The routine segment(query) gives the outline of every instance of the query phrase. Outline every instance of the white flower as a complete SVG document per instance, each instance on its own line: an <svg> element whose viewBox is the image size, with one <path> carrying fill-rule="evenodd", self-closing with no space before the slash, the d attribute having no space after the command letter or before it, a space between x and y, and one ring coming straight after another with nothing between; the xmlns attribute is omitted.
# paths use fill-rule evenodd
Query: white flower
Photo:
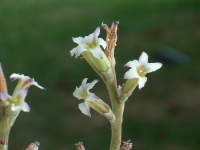
<svg viewBox="0 0 200 150"><path fill-rule="evenodd" d="M82 52L86 51L90 51L93 55L95 57L99 59L102 59L103 57L103 53L104 53L101 48L100 45L105 49L107 45L107 44L102 38L98 38L98 37L100 33L100 29L99 27L93 32L95 33L93 33L88 36L85 36L83 39L82 37L72 38L74 42L78 44L78 46L74 48L70 51L72 57L75 53L75 58L77 58Z"/></svg>
<svg viewBox="0 0 200 150"><path fill-rule="evenodd" d="M76 86L76 90L73 93L74 96L79 99L84 99L85 101L83 103L79 104L79 108L83 114L84 114L91 117L90 110L90 106L89 108L88 102L98 100L96 99L100 99L93 93L90 93L89 91L98 81L99 80L94 80L94 81L90 83L85 83L87 82L87 78L86 78L84 79L83 80L81 85L78 89Z"/></svg>
<svg viewBox="0 0 200 150"><path fill-rule="evenodd" d="M43 87L38 84L38 83L34 81L34 79L27 76L21 75L15 73L10 76L11 81L13 81L17 79L19 80L17 85L14 91L12 96L8 95L7 93L1 92L0 95L3 102L7 105L11 105L11 111L15 111L19 109L25 112L29 112L30 110L30 108L26 102L24 101L26 96L28 92L28 88L32 85L34 85L41 89L45 89Z"/></svg>
<svg viewBox="0 0 200 150"><path fill-rule="evenodd" d="M140 57L138 62L137 60L130 61L126 64L124 65L127 67L131 67L131 69L125 73L124 79L128 79L137 78L139 79L138 82L139 89L143 88L147 80L147 77L145 77L146 74L157 70L161 68L162 66L162 64L160 63L148 63L148 55L144 52L143 52Z"/></svg>

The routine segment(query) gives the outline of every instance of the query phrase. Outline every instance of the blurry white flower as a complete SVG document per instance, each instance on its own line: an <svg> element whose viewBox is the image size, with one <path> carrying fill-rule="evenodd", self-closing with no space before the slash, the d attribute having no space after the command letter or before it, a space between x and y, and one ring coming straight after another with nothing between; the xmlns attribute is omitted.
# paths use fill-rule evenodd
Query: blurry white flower
<svg viewBox="0 0 200 150"><path fill-rule="evenodd" d="M10 103L11 107L11 111L15 111L19 109L25 112L29 112L30 111L30 107L28 105L24 100L27 94L28 90L28 88L24 89L21 90L17 92L19 93L16 93L16 95L11 96L6 93L1 93L1 97L2 101L6 103L8 106Z"/></svg>
<svg viewBox="0 0 200 150"><path fill-rule="evenodd" d="M2 92L0 93L1 99L6 105L11 105L11 111L15 111L19 109L25 112L29 112L30 110L30 108L26 102L24 101L26 96L28 92L28 88L32 85L34 85L41 89L45 89L42 86L38 85L38 83L34 81L34 79L27 76L16 74L15 73L10 76L11 81L13 81L17 79L19 80L17 85L14 91L12 96L11 96L6 93Z"/></svg>

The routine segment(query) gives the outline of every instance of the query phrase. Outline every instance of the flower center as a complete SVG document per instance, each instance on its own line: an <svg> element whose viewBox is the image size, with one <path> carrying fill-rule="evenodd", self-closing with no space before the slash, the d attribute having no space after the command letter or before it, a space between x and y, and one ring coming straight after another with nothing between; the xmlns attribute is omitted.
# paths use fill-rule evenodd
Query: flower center
<svg viewBox="0 0 200 150"><path fill-rule="evenodd" d="M145 66L141 65L143 66L141 66L137 68L137 72L139 76L144 77L146 74Z"/></svg>
<svg viewBox="0 0 200 150"><path fill-rule="evenodd" d="M13 104L18 105L22 102L21 101L20 97L15 97L17 98L12 98L9 102Z"/></svg>
<svg viewBox="0 0 200 150"><path fill-rule="evenodd" d="M88 95L87 92L85 92L81 93L82 100L83 98L85 100L86 99Z"/></svg>
<svg viewBox="0 0 200 150"><path fill-rule="evenodd" d="M97 46L97 42L96 41L92 41L92 42L87 43L87 46L88 50L96 47Z"/></svg>

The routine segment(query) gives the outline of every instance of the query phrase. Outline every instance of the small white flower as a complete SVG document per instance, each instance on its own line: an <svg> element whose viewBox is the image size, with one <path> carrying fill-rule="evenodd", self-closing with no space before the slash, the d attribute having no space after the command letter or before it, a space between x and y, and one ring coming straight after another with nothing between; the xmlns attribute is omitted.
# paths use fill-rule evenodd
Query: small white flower
<svg viewBox="0 0 200 150"><path fill-rule="evenodd" d="M11 111L15 111L19 109L25 112L29 112L30 110L30 108L26 102L24 101L26 96L28 92L28 88L32 85L34 85L41 89L45 89L43 87L38 84L38 83L34 81L34 79L27 76L21 75L15 73L10 76L11 81L13 81L17 79L19 80L17 85L14 91L12 96L11 96L6 93L0 92L1 100L7 105L11 105Z"/></svg>
<svg viewBox="0 0 200 150"><path fill-rule="evenodd" d="M131 69L125 73L124 78L124 79L128 79L137 78L139 79L138 82L139 89L143 88L147 80L147 77L145 77L146 74L157 70L161 68L162 66L162 64L160 63L148 63L148 55L144 52L143 52L140 57L138 62L138 60L129 61L127 64L124 65L127 67L131 67Z"/></svg>
<svg viewBox="0 0 200 150"><path fill-rule="evenodd" d="M85 36L83 39L82 37L72 38L73 41L78 44L78 46L74 48L70 51L72 57L75 53L75 58L77 58L82 52L86 51L90 51L93 55L95 57L99 59L102 59L103 57L103 53L104 53L101 48L100 45L105 49L107 45L107 44L102 38L98 38L98 37L100 33L100 29L99 27L93 32L95 33L93 33L88 36Z"/></svg>
<svg viewBox="0 0 200 150"><path fill-rule="evenodd" d="M94 81L90 83L85 83L87 82L87 78L86 78L84 79L83 80L81 85L78 89L76 86L76 90L73 93L74 96L80 100L81 99L86 100L83 103L79 104L79 108L83 114L84 114L91 117L90 110L90 108L88 104L89 101L94 101L98 99L99 99L94 93L90 93L89 91L98 81L99 80L94 80Z"/></svg>

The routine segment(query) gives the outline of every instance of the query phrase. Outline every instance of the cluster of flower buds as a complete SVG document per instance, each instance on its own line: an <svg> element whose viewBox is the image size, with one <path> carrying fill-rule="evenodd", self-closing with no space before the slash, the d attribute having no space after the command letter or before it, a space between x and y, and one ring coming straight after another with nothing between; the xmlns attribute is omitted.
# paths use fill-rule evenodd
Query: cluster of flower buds
<svg viewBox="0 0 200 150"><path fill-rule="evenodd" d="M113 79L117 80L116 79L115 68L115 63L114 50L116 45L117 37L117 29L119 22L113 22L110 28L105 24L102 24L102 27L107 31L106 41L98 37L100 33L100 29L99 27L90 35L83 38L82 37L72 38L74 42L78 44L78 46L74 48L70 51L72 57L74 54L76 58L81 55L82 55L97 73L101 76L105 83ZM162 63L148 63L148 55L143 51L140 57L138 62L138 60L129 61L124 67L131 67L131 69L125 73L124 78L128 80L123 85L118 87L117 94L121 103L125 102L132 93L138 84L139 89L143 88L147 80L146 74L157 70L162 67ZM95 79L92 83L87 83L87 77L83 81L81 86L75 90L73 94L76 98L85 100L83 103L79 104L79 108L83 114L91 117L90 111L90 107L92 108L101 114L108 115L113 121L115 118L110 107L102 100L93 93L88 92L97 82ZM101 49L104 48L105 52ZM103 78L102 76L103 73Z"/></svg>
<svg viewBox="0 0 200 150"><path fill-rule="evenodd" d="M7 92L3 91L0 92L0 95L1 103L8 108L10 108L10 110L14 112L18 110L21 110L25 112L29 112L30 110L30 109L29 105L25 102L25 98L28 92L28 88L32 85L33 85L41 89L45 89L43 87L38 84L38 83L34 81L34 79L27 76L21 75L14 73L10 76L11 81L18 79L18 83L11 97L9 94L8 96Z"/></svg>

